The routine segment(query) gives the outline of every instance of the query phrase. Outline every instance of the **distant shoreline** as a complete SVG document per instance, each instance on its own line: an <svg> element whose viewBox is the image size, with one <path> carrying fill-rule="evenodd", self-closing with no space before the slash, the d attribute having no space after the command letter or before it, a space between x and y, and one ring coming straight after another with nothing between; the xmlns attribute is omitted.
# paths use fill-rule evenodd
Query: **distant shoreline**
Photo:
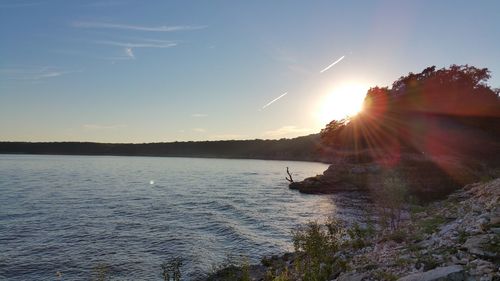
<svg viewBox="0 0 500 281"><path fill-rule="evenodd" d="M313 163L332 164L326 161L312 160L283 159L255 158L248 158L226 157L222 157L212 156L214 157L206 156L175 156L153 155L134 155L112 154L68 154L32 153L8 153L0 152L0 155L16 155L20 156L24 155L29 156L80 156L87 157L91 156L102 157L108 156L115 157L144 157L167 158L182 158L205 159L210 159L233 160L251 160L274 161L283 161L304 162Z"/></svg>
<svg viewBox="0 0 500 281"><path fill-rule="evenodd" d="M246 140L212 141L154 143L138 144L104 143L82 142L10 142L0 141L0 154L35 155L115 156L171 157L219 159L242 159L265 160L299 161L329 163L326 159L320 155L319 148L321 147L319 133L292 139L268 140Z"/></svg>

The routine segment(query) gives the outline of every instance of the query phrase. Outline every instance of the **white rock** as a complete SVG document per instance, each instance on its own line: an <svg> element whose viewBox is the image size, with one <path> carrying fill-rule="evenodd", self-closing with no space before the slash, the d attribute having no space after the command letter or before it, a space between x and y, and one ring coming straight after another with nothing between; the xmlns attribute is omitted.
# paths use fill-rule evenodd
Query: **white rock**
<svg viewBox="0 0 500 281"><path fill-rule="evenodd" d="M465 280L465 275L463 267L458 265L451 265L453 266L442 267L421 273L417 273L406 276L398 279L398 281L443 281L447 280L452 281L461 281Z"/></svg>

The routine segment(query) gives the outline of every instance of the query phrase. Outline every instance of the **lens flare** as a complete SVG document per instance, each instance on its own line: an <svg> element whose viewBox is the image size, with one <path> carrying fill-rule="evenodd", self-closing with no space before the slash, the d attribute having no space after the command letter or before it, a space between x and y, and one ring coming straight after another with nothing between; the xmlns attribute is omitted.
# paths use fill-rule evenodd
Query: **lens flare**
<svg viewBox="0 0 500 281"><path fill-rule="evenodd" d="M317 112L317 118L321 126L323 126L334 120L338 120L355 115L362 110L363 101L369 88L369 87L363 84L351 83L353 84L347 84L336 88L323 98L319 106L319 110Z"/></svg>

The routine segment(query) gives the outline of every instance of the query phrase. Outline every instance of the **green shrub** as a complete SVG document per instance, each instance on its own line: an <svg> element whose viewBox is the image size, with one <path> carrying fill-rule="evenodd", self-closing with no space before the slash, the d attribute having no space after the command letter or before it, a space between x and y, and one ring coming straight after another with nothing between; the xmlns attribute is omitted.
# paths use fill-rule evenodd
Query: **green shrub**
<svg viewBox="0 0 500 281"><path fill-rule="evenodd" d="M333 218L329 218L325 224L320 224L317 222L310 222L304 226L297 229L292 232L293 238L293 242L297 257L295 261L296 270L302 275L302 280L307 281L316 281L327 280L334 272L334 265L339 265L338 260L334 256L341 244L341 239L345 232L340 222ZM341 268L336 268L337 272Z"/></svg>
<svg viewBox="0 0 500 281"><path fill-rule="evenodd" d="M400 177L396 171L387 172L381 185L377 188L373 190L374 199L380 213L380 222L382 226L391 230L395 230L400 227L401 219L404 208L407 203L408 195L408 190L407 183Z"/></svg>
<svg viewBox="0 0 500 281"><path fill-rule="evenodd" d="M347 229L347 233L350 239L350 245L355 249L360 249L369 245L369 239L374 235L375 231L373 227L373 225L369 224L365 228L361 227L358 223L355 223L351 228Z"/></svg>
<svg viewBox="0 0 500 281"><path fill-rule="evenodd" d="M251 280L250 275L250 267L249 263L247 259L244 259L243 263L241 267L241 277L238 279L241 281L249 281Z"/></svg>
<svg viewBox="0 0 500 281"><path fill-rule="evenodd" d="M274 277L270 272L271 279L266 279L264 280L281 281L290 281L294 280L290 274L288 270L288 268L284 267L286 268L277 275L279 276Z"/></svg>
<svg viewBox="0 0 500 281"><path fill-rule="evenodd" d="M162 276L164 281L180 281L181 279L181 274L182 260L179 258L173 258L161 264L162 272Z"/></svg>
<svg viewBox="0 0 500 281"><path fill-rule="evenodd" d="M98 263L93 269L93 275L91 279L91 280L96 281L107 281L111 280L110 267L106 264L102 263Z"/></svg>
<svg viewBox="0 0 500 281"><path fill-rule="evenodd" d="M459 230L458 233L458 242L461 244L465 243L468 237L468 235L466 231L464 230Z"/></svg>
<svg viewBox="0 0 500 281"><path fill-rule="evenodd" d="M447 220L443 217L438 215L427 219L424 219L418 222L418 225L420 229L422 229L423 232L427 234L431 234L437 231L440 225L444 224Z"/></svg>
<svg viewBox="0 0 500 281"><path fill-rule="evenodd" d="M205 280L210 281L247 281L251 280L250 271L250 265L247 258L243 256L236 256L229 254L227 254L223 262L219 264L212 266L211 272Z"/></svg>

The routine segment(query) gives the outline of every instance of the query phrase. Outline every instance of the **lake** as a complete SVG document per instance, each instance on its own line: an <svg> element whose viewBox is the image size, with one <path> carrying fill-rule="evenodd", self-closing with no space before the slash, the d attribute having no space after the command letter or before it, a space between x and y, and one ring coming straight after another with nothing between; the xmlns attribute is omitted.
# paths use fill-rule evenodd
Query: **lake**
<svg viewBox="0 0 500 281"><path fill-rule="evenodd" d="M340 195L306 195L288 189L285 170L289 166L296 180L322 173L328 166L324 164L307 162L149 157L0 155L0 279L17 280L88 280L98 266L108 267L113 277L119 280L161 280L161 263L176 257L183 258L182 274L186 281L205 275L215 265L219 265L229 256L243 255L250 262L258 262L263 255L277 254L292 250L291 229L310 220L321 220L335 213L345 216L356 215L356 211L341 207L339 202L344 202ZM55 276L58 271L62 274L62 278Z"/></svg>

